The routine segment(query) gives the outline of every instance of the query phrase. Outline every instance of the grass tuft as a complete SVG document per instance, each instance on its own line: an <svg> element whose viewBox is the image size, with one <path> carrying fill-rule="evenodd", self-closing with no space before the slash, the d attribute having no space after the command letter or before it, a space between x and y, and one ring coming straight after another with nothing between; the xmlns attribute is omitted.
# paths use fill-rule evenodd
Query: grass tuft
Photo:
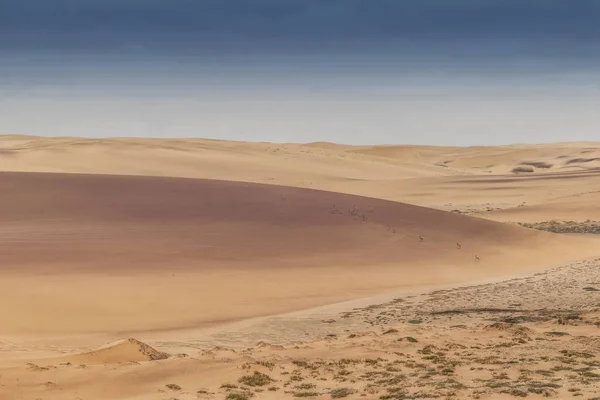
<svg viewBox="0 0 600 400"><path fill-rule="evenodd" d="M239 378L238 382L245 385L253 387L265 386L274 381L274 380L267 375L261 372L255 371L253 375L249 375L243 376Z"/></svg>

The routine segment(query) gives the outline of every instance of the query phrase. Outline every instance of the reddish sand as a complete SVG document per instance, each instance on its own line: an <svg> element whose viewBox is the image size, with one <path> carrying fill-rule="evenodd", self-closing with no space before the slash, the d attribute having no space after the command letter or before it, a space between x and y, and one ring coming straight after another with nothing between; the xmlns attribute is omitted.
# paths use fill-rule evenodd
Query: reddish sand
<svg viewBox="0 0 600 400"><path fill-rule="evenodd" d="M29 268L55 273L66 270L71 272L146 271L156 268L174 271L181 268L195 270L240 265L257 267L275 261L294 260L301 266L328 264L333 256L338 264L371 264L396 261L402 264L434 259L472 261L474 251L503 246L518 246L525 240L545 237L538 233L487 221L400 203L314 190L223 181L143 177L62 174L0 173L0 187L7 195L0 197L2 246L0 254L2 269L29 272ZM462 242L464 252L456 252L456 242ZM289 265L281 264L278 268L287 269Z"/></svg>
<svg viewBox="0 0 600 400"><path fill-rule="evenodd" d="M258 267L288 259L291 265L281 264L277 268L330 264L333 256L338 265L363 265L393 262L404 264L427 261L429 268L435 268L430 261L436 259L449 264L460 261L472 261L477 250L482 256L496 247L518 251L525 241L533 240L540 243L551 240L550 235L483 220L411 205L363 197L307 189L222 181L168 178L63 174L0 173L0 186L7 195L0 198L1 220L1 261L3 270L29 272L31 268L50 272L145 272L157 268L200 270L204 268L223 268L237 265ZM462 251L457 251L456 242L461 243Z"/></svg>
<svg viewBox="0 0 600 400"><path fill-rule="evenodd" d="M236 182L174 178L7 172L0 174L0 187L7 195L0 197L0 262L2 266L1 300L14 306L0 317L4 332L109 332L172 329L287 311L359 297L408 286L473 280L524 272L572 258L576 247L581 258L595 251L595 243L577 238L566 238L461 215L389 201L314 190Z"/></svg>

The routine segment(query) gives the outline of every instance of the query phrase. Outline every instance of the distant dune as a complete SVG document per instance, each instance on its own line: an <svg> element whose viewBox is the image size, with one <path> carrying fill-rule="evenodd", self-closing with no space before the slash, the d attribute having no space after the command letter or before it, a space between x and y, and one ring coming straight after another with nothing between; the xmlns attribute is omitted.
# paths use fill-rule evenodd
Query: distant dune
<svg viewBox="0 0 600 400"><path fill-rule="evenodd" d="M530 216L522 205L539 206L552 202L551 209L565 198L589 192L600 183L600 143L565 143L529 145L458 147L393 145L389 146L352 146L321 142L304 144L253 143L198 139L111 138L107 139L63 138L49 138L29 136L0 136L0 170L15 171L110 174L202 178L285 185L367 196L449 210L477 210L479 216L516 222L510 213L503 215L488 213L487 209L518 210L518 218L543 221L547 216L534 211ZM570 200L559 206L573 219L586 218L586 213L598 210L592 202L569 212ZM533 172L516 174L512 171L525 167ZM560 189L555 185L560 179Z"/></svg>

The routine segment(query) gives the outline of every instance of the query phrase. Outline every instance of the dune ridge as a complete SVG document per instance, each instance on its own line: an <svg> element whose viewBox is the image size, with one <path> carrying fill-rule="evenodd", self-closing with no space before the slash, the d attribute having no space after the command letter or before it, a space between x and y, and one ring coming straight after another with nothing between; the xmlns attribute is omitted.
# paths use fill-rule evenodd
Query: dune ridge
<svg viewBox="0 0 600 400"><path fill-rule="evenodd" d="M527 145L457 147L392 145L386 146L353 146L329 143L294 144L233 142L220 140L194 139L107 138L101 139L69 138L51 138L12 135L0 137L0 170L11 171L110 174L181 177L228 180L311 188L374 197L452 211L458 210L494 220L514 222L532 222L553 219L548 213L534 211L527 216L527 207L543 207L548 203L561 208L568 219L587 219L585 212L594 212L595 198L575 209L570 209L570 200L565 197L582 195L600 183L600 143L586 142ZM514 168L530 167L533 173L513 173ZM556 180L560 180L561 187L557 189ZM510 215L513 210L518 212L518 216ZM507 213L495 214L496 209Z"/></svg>

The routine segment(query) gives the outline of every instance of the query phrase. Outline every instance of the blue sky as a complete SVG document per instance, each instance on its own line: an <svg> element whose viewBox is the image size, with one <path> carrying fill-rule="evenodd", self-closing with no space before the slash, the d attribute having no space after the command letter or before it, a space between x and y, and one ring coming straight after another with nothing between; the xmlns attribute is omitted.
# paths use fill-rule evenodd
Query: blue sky
<svg viewBox="0 0 600 400"><path fill-rule="evenodd" d="M600 118L596 110L600 96L600 1L583 0L193 0L0 0L0 132L61 136L92 136L206 137L227 139L290 142L331 141L349 143L409 143L465 145L588 140L600 140Z"/></svg>

